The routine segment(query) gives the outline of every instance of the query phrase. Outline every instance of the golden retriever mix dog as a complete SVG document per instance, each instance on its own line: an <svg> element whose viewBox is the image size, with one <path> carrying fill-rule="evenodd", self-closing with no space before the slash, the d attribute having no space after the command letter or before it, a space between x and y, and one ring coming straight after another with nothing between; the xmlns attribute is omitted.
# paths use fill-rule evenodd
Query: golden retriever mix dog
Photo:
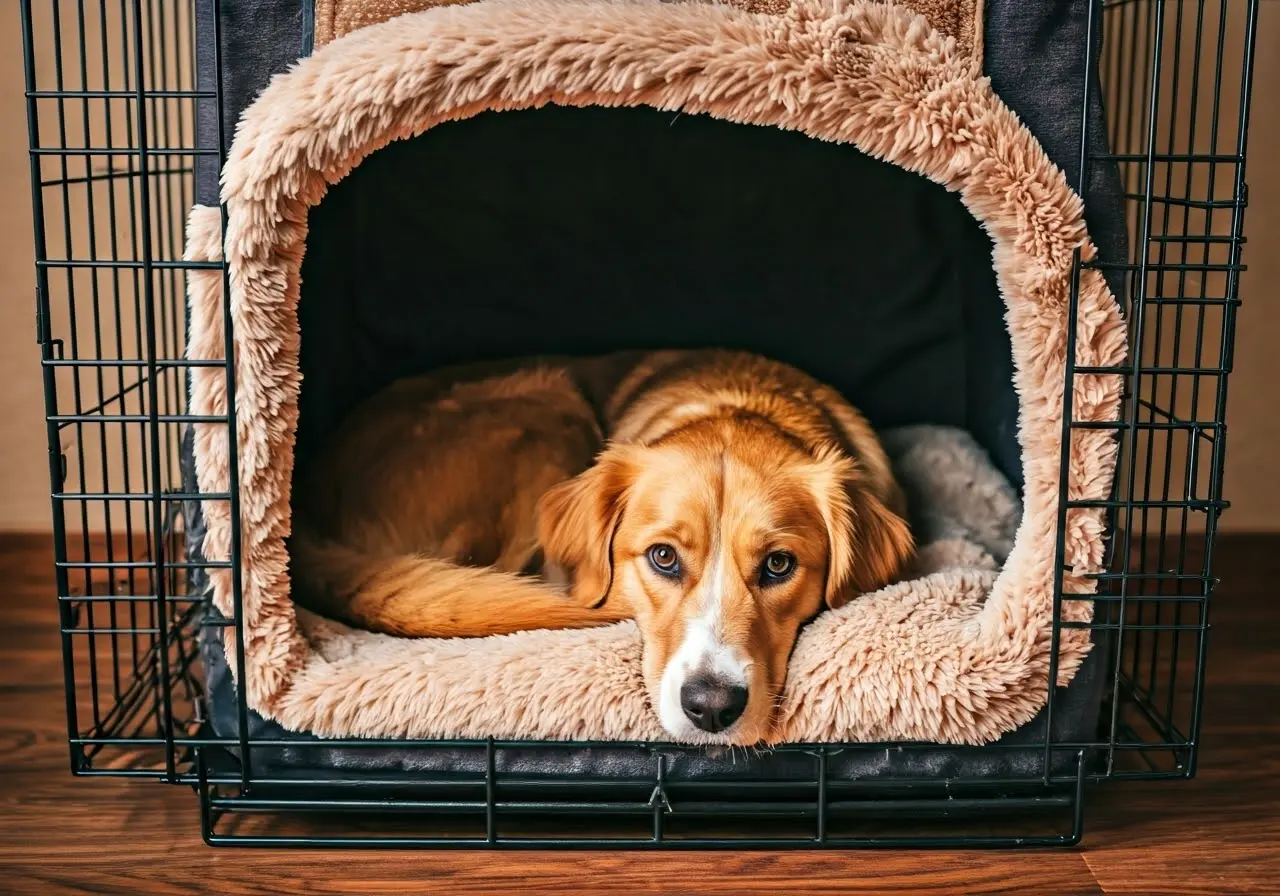
<svg viewBox="0 0 1280 896"><path fill-rule="evenodd" d="M672 352L467 368L397 382L357 410L315 460L299 471L295 493L294 575L299 603L365 629L405 636L478 636L529 629L590 627L633 618L643 634L645 684L662 725L677 740L750 745L768 734L798 631L814 615L895 580L914 553L902 495L877 437L862 416L832 389L789 366L749 354L724 351Z"/></svg>

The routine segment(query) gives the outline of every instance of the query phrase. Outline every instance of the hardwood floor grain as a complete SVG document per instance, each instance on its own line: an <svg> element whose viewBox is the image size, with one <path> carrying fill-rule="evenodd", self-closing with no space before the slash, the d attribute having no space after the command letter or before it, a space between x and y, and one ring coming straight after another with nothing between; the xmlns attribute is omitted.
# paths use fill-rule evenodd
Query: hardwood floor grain
<svg viewBox="0 0 1280 896"><path fill-rule="evenodd" d="M1274 647L1280 614L1272 596L1280 574L1280 538L1230 538L1219 549L1215 567L1224 582L1214 598L1201 765L1196 780L1100 787L1089 794L1084 845L1076 850L1003 852L723 853L616 853L354 852L211 849L200 842L196 798L190 790L145 782L73 779L69 772L58 621L47 536L0 536L0 722L0 894L34 894L307 894L498 893L856 893L903 892L926 894L1280 894L1280 654Z"/></svg>

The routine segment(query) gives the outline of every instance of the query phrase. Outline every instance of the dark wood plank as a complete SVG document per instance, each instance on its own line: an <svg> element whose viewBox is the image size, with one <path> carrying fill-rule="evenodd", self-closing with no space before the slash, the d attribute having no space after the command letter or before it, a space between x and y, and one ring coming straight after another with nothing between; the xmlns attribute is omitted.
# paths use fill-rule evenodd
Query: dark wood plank
<svg viewBox="0 0 1280 896"><path fill-rule="evenodd" d="M1217 896L1230 893L1253 894L1280 892L1280 652L1275 645L1280 606L1275 599L1276 582L1280 582L1280 537L1224 537L1215 553L1215 570L1222 580L1213 600L1200 765L1195 780L1133 784L1100 790L1090 809L1084 858L1107 893Z"/></svg>
<svg viewBox="0 0 1280 896"><path fill-rule="evenodd" d="M0 611L0 887L4 893L273 894L281 891L326 894L384 894L438 890L467 894L496 892L839 893L1144 893L1199 894L1280 892L1280 731L1274 707L1280 706L1280 653L1273 649L1276 614L1269 595L1280 574L1280 538L1227 539L1216 565L1225 582L1215 603L1202 768L1196 781L1101 788L1090 797L1085 846L1078 850L1027 852L936 852L665 854L605 853L353 852L210 849L199 839L196 797L190 790L143 782L76 780L69 775L57 614L48 537L0 536L0 578L8 586Z"/></svg>

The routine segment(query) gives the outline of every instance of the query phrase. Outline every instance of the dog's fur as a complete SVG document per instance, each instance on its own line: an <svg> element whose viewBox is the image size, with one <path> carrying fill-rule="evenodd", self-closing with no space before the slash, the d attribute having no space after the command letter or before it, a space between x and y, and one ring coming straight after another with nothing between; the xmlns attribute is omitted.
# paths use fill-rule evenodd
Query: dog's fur
<svg viewBox="0 0 1280 896"><path fill-rule="evenodd" d="M408 636L478 636L530 629L588 627L634 618L643 635L645 680L662 725L681 740L747 744L766 737L799 628L820 611L887 584L901 573L914 552L902 494L871 426L838 393L789 366L741 352L699 351L617 355L588 361L557 360L462 368L398 382L356 410L316 459L299 471L295 490L294 577L297 599L322 613L376 631ZM713 718L733 691L745 701L719 723L700 723L699 692ZM789 571L779 578L766 574L769 563Z"/></svg>

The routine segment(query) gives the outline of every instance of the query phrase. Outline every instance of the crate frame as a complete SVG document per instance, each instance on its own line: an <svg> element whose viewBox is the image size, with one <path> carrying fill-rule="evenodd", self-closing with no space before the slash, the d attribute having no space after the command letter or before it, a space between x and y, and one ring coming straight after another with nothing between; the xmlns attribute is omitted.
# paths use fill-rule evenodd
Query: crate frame
<svg viewBox="0 0 1280 896"><path fill-rule="evenodd" d="M220 78L211 90L196 89L192 0L21 0L33 206L37 325L44 393L71 773L84 777L132 777L192 786L198 794L203 838L212 845L282 846L813 848L814 847L1071 845L1081 840L1086 784L1126 778L1190 778L1196 773L1210 605L1215 579L1211 553L1221 511L1228 378L1231 368L1246 203L1245 158L1259 0L1090 0L1086 47L1105 37L1099 66L1086 62L1082 91L1101 84L1109 117L1094 121L1085 102L1077 188L1095 165L1117 165L1125 188L1131 256L1123 262L1082 262L1077 253L1069 310L1074 319L1080 270L1093 267L1123 286L1132 360L1114 368L1065 368L1062 500L1059 503L1051 682L1062 628L1083 624L1114 641L1106 672L1111 693L1098 737L1081 743L1055 741L1051 735L1056 690L1048 689L1044 741L1035 745L981 747L1037 751L1044 758L1035 778L841 781L830 778L828 759L841 750L911 750L927 754L934 744L798 744L777 748L813 757L811 780L734 784L727 788L667 781L669 756L694 748L673 744L634 744L652 762L653 777L531 781L501 770L509 752L535 747L551 753L605 745L564 741L275 741L253 736L243 695L238 696L238 737L215 737L204 716L197 644L201 627L235 626L240 680L244 679L238 549L227 563L188 560L184 557L184 509L199 501L229 501L236 546L239 520L233 396L227 418L213 421L188 414L186 371L209 363L223 368L234 397L233 366L184 359L182 337L186 272L225 265L185 261L182 256L183 217L194 201L194 168L199 157L218 157L226 143ZM255 755L279 747L469 749L483 755L485 773L432 782L412 773L363 773L336 782L255 769ZM1096 595L1063 595L1063 531L1067 510L1104 506L1115 525ZM1067 501L1066 472L1072 430L1103 427L1115 432L1123 449L1111 498L1104 502ZM232 489L223 496L185 490L178 453L190 423L218 422L229 426ZM1126 377L1124 412L1117 423L1082 423L1070 417L1076 375L1111 372ZM218 619L193 586L209 568L231 566L233 617ZM213 146L200 145L194 132L196 103L215 103L219 129ZM1074 625L1061 619L1062 600L1090 600L1095 604L1093 621ZM304 824L299 832L286 830L300 817L337 815L339 830L322 834ZM1091 129L1106 127L1109 152L1088 151ZM607 814L618 831L591 830L590 819ZM1238 37L1241 57L1233 61L1227 38ZM231 357L232 322L226 306L227 357ZM220 33L214 32L214 53L222 71ZM1067 357L1074 360L1075 328L1068 333Z"/></svg>

